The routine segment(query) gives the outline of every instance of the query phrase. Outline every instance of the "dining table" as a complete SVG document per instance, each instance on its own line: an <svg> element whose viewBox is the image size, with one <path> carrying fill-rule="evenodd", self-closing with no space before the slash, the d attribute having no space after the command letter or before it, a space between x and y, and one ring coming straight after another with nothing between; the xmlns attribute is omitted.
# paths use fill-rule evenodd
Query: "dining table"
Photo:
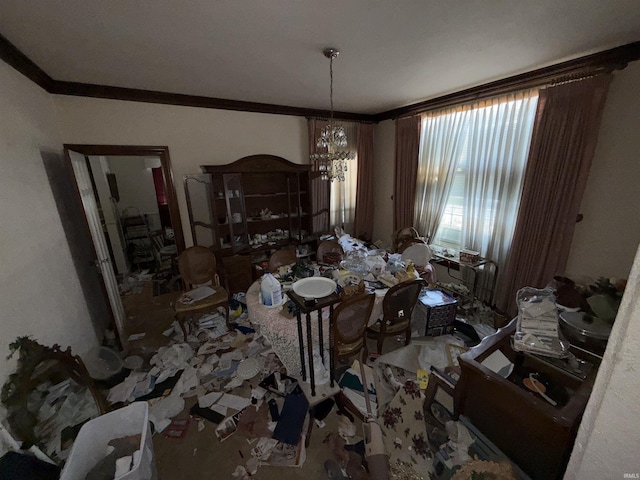
<svg viewBox="0 0 640 480"><path fill-rule="evenodd" d="M296 304L290 300L290 290L283 292L284 298L282 304L275 307L263 305L260 298L260 278L247 289L245 298L249 321L269 343L287 371L288 375L297 376L306 379L309 367L305 364L303 352L313 352L314 347L319 348L322 343L323 350L328 349L330 338L330 305L336 305L341 300L337 293L331 293L328 303L322 299L317 299L323 308L311 308L305 321L298 321ZM368 321L368 325L375 323L382 315L382 304L387 288L373 290L376 297L373 309ZM325 366L329 369L329 361ZM307 312L303 312L306 318Z"/></svg>

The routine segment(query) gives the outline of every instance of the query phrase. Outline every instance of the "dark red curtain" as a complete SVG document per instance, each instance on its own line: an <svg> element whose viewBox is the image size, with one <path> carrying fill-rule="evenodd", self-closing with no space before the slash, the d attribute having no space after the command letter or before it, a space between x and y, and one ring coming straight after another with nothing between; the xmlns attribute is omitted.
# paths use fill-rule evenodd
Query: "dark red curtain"
<svg viewBox="0 0 640 480"><path fill-rule="evenodd" d="M523 186L523 192L509 258L502 282L503 288L498 292L497 307L511 316L517 313L515 296L518 290L526 286L542 288L551 282L554 275L564 273L578 215L596 145L604 105L612 76L608 74L552 87L541 90Z"/></svg>
<svg viewBox="0 0 640 480"><path fill-rule="evenodd" d="M394 230L413 226L414 220L416 183L418 166L420 123L420 115L398 119L396 123L395 168L394 197Z"/></svg>
<svg viewBox="0 0 640 480"><path fill-rule="evenodd" d="M373 175L374 169L374 124L359 124L357 155L357 166L358 170L356 200L354 224L354 235L358 238L363 238L369 242L372 238L373 227L374 189Z"/></svg>

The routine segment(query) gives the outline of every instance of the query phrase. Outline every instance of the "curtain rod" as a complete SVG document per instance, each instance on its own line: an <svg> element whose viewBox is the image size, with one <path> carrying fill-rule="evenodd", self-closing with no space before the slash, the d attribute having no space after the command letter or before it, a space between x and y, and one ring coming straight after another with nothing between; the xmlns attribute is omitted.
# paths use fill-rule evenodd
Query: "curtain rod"
<svg viewBox="0 0 640 480"><path fill-rule="evenodd" d="M640 60L640 41L611 49L517 75L428 100L382 113L375 116L375 121L403 118L442 108L450 107L531 88L542 88L558 83L586 78L623 69L631 62Z"/></svg>
<svg viewBox="0 0 640 480"><path fill-rule="evenodd" d="M334 121L358 124L372 124L377 123L376 121L352 120L341 119L338 117L334 117ZM312 120L329 121L329 117L315 116L306 116L305 118L308 120Z"/></svg>

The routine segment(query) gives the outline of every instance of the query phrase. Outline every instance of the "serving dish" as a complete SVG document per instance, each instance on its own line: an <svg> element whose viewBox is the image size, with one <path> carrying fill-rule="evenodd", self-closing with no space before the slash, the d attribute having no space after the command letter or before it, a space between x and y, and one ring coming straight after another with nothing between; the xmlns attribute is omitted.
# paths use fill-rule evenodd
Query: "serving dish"
<svg viewBox="0 0 640 480"><path fill-rule="evenodd" d="M304 298L312 299L323 298L333 293L336 289L336 282L326 277L311 277L298 280L292 286L293 292Z"/></svg>
<svg viewBox="0 0 640 480"><path fill-rule="evenodd" d="M402 254L401 257L403 261L412 260L416 267L423 267L427 265L432 256L431 249L425 244L414 244L406 248Z"/></svg>

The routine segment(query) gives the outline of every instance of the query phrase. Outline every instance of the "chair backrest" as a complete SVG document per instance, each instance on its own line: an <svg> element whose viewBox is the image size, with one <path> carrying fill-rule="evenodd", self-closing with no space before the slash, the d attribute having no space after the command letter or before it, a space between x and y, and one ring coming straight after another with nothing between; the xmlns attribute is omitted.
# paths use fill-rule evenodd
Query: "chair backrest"
<svg viewBox="0 0 640 480"><path fill-rule="evenodd" d="M340 303L334 310L332 315L332 319L334 338L334 344L352 344L363 338L374 304L375 298L375 294L363 294L348 298Z"/></svg>
<svg viewBox="0 0 640 480"><path fill-rule="evenodd" d="M191 289L193 286L206 284L217 285L219 284L216 267L216 258L213 252L209 248L201 246L194 246L186 249L181 253L178 259L178 268L187 289Z"/></svg>
<svg viewBox="0 0 640 480"><path fill-rule="evenodd" d="M424 239L420 238L415 238L407 240L406 241L399 246L398 246L396 254L397 253L402 253L409 247L417 244L418 245L426 245Z"/></svg>
<svg viewBox="0 0 640 480"><path fill-rule="evenodd" d="M282 266L294 264L297 262L297 258L295 250L287 249L281 249L283 250L278 250L271 255L268 262L268 268L270 272L277 272L278 268Z"/></svg>
<svg viewBox="0 0 640 480"><path fill-rule="evenodd" d="M331 263L337 263L341 260L344 255L344 251L342 247L338 242L331 240L326 240L321 242L320 243L316 251L316 259L318 262ZM329 259L325 260L325 255L330 253L337 254L341 258L334 262Z"/></svg>
<svg viewBox="0 0 640 480"><path fill-rule="evenodd" d="M388 290L383 300L383 323L387 322L391 324L411 320L412 313L424 284L423 279L418 279L399 283Z"/></svg>
<svg viewBox="0 0 640 480"><path fill-rule="evenodd" d="M395 252L399 252L399 248L408 241L413 239L420 238L420 235L414 227L404 227L399 229L394 232L392 240L393 246Z"/></svg>

